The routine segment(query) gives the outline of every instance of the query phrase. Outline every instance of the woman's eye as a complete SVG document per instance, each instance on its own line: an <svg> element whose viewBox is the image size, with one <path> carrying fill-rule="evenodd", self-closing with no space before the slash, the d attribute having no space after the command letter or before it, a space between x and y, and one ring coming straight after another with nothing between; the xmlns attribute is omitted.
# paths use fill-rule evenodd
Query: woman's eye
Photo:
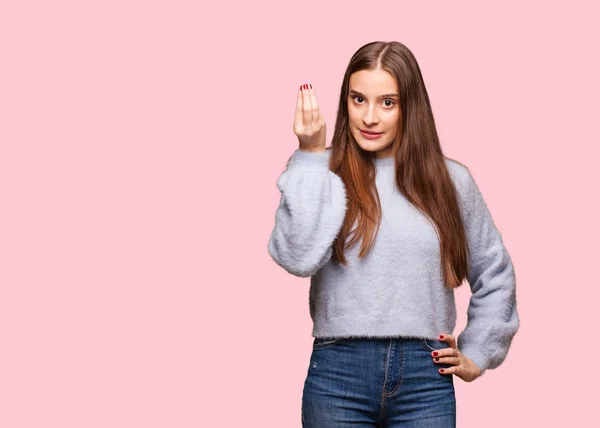
<svg viewBox="0 0 600 428"><path fill-rule="evenodd" d="M395 105L395 103L394 101L390 99L387 99L383 102L387 101L392 103L392 105L386 105L386 107L390 107L394 105ZM364 98L360 96L356 96L352 98L355 100L360 99L360 100L364 100Z"/></svg>

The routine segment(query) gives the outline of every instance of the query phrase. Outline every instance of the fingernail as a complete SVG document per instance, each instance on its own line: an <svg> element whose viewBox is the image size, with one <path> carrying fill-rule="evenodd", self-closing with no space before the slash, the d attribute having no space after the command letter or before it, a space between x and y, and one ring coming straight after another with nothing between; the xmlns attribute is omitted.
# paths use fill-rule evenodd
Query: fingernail
<svg viewBox="0 0 600 428"><path fill-rule="evenodd" d="M312 89L312 85L310 85L310 89Z"/></svg>
<svg viewBox="0 0 600 428"><path fill-rule="evenodd" d="M304 86L304 89L308 89L308 85L306 83Z"/></svg>
<svg viewBox="0 0 600 428"><path fill-rule="evenodd" d="M433 352L433 355L436 356L439 354L437 352Z"/></svg>
<svg viewBox="0 0 600 428"><path fill-rule="evenodd" d="M439 335L440 339L443 339L444 337L444 335Z"/></svg>
<svg viewBox="0 0 600 428"><path fill-rule="evenodd" d="M440 372L444 372L444 369L440 369Z"/></svg>

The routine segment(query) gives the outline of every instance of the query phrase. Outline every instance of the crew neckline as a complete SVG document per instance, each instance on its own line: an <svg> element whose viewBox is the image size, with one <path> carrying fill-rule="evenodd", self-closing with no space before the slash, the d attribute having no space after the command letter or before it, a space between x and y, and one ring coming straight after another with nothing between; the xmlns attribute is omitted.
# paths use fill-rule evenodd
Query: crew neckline
<svg viewBox="0 0 600 428"><path fill-rule="evenodd" d="M391 157L381 158L375 158L374 160L375 164L379 166L386 165L394 165L394 158L392 155Z"/></svg>

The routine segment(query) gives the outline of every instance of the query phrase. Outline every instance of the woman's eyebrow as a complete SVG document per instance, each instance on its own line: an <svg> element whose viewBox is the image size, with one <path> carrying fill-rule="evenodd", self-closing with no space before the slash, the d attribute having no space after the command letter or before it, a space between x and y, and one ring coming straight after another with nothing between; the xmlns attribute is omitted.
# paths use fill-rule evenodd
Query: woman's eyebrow
<svg viewBox="0 0 600 428"><path fill-rule="evenodd" d="M364 98L368 98L365 95L355 90L351 89L350 89L349 93L351 94L349 95L356 95L360 96ZM388 97L393 98L391 97L399 98L398 94L392 93L390 94L385 94L378 97L381 98Z"/></svg>

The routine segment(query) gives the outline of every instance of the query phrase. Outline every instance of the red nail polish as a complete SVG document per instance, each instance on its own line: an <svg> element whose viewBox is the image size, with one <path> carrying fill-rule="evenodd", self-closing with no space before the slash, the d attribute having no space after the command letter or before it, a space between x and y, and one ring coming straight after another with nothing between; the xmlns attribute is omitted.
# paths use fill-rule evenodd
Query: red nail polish
<svg viewBox="0 0 600 428"><path fill-rule="evenodd" d="M444 369L440 369L440 372L444 372Z"/></svg>
<svg viewBox="0 0 600 428"><path fill-rule="evenodd" d="M444 335L439 335L440 339L443 339L444 337Z"/></svg>
<svg viewBox="0 0 600 428"><path fill-rule="evenodd" d="M302 92L303 86L303 85L300 85L300 89Z"/></svg>
<svg viewBox="0 0 600 428"><path fill-rule="evenodd" d="M436 356L439 354L437 352L433 352L433 355Z"/></svg>

